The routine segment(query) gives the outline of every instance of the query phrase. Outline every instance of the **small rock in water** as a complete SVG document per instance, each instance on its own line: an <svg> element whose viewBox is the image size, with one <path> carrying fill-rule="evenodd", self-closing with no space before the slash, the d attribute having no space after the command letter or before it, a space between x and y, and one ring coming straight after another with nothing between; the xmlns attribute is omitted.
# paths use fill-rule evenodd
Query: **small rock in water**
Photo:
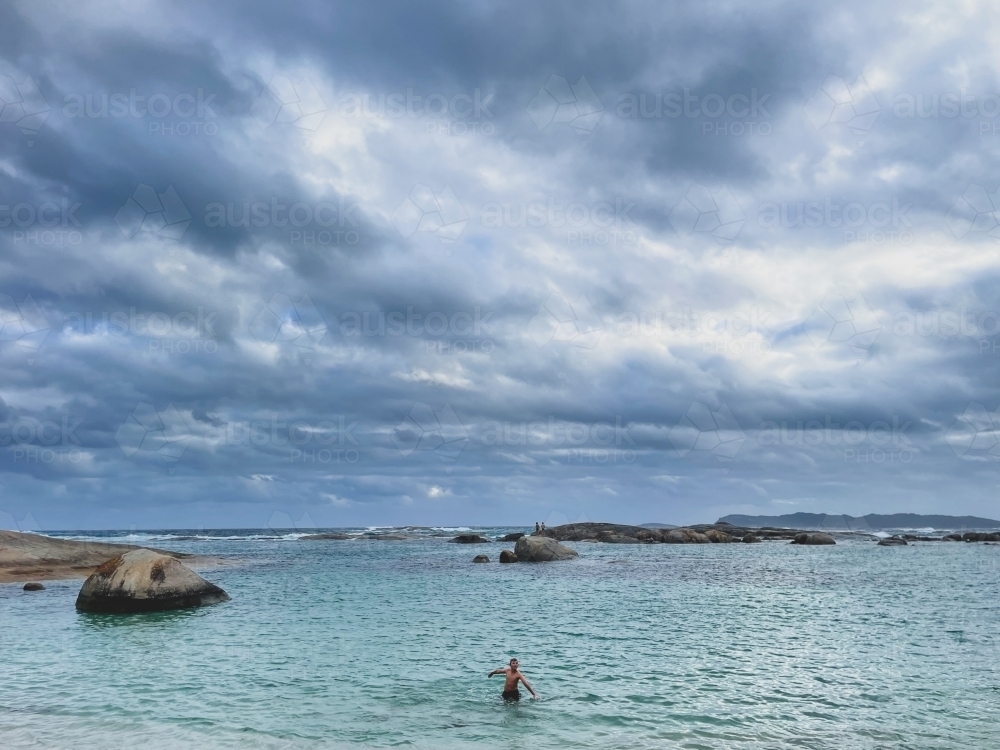
<svg viewBox="0 0 1000 750"><path fill-rule="evenodd" d="M809 545L834 545L836 543L832 536L821 532L808 533L804 532L796 535L790 544Z"/></svg>
<svg viewBox="0 0 1000 750"><path fill-rule="evenodd" d="M904 538L897 536L893 536L884 538L879 541L877 546L907 546L908 542Z"/></svg>
<svg viewBox="0 0 1000 750"><path fill-rule="evenodd" d="M45 589L44 585L38 582L28 582L24 584L23 589L25 591L40 591Z"/></svg>
<svg viewBox="0 0 1000 750"><path fill-rule="evenodd" d="M757 543L761 541L755 534L751 532L744 535L742 539L742 543Z"/></svg>
<svg viewBox="0 0 1000 750"><path fill-rule="evenodd" d="M485 555L478 555L473 559L473 563L489 563L489 558Z"/></svg>
<svg viewBox="0 0 1000 750"><path fill-rule="evenodd" d="M514 552L509 550L504 550L500 553L499 562L502 563L514 563L518 562L518 558Z"/></svg>
<svg viewBox="0 0 1000 750"><path fill-rule="evenodd" d="M453 543L466 544L488 543L489 539L477 534L463 534L455 537L449 541Z"/></svg>
<svg viewBox="0 0 1000 750"><path fill-rule="evenodd" d="M83 583L76 602L76 608L81 611L122 614L188 608L213 604L229 600L228 594L220 588L209 582L171 556L140 548L128 552L105 562Z"/></svg>

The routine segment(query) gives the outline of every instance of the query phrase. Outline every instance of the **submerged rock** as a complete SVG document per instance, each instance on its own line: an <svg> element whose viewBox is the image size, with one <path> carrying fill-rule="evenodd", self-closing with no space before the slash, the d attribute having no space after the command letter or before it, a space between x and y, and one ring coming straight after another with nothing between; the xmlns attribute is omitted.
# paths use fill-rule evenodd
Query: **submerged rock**
<svg viewBox="0 0 1000 750"><path fill-rule="evenodd" d="M514 563L518 562L518 558L516 554L512 551L508 550L504 550L500 553L499 560L500 563Z"/></svg>
<svg viewBox="0 0 1000 750"><path fill-rule="evenodd" d="M135 549L103 563L84 583L76 601L76 609L83 611L105 613L130 613L156 611L204 606L230 600L229 595L219 587L207 581L175 558L145 549Z"/></svg>
<svg viewBox="0 0 1000 750"><path fill-rule="evenodd" d="M907 546L908 544L907 540L898 536L894 536L890 537L884 538L878 542L877 546Z"/></svg>
<svg viewBox="0 0 1000 750"><path fill-rule="evenodd" d="M537 562L566 560L578 557L577 552L561 544L552 538L540 536L525 536L518 540L515 547L515 553L519 562Z"/></svg>
<svg viewBox="0 0 1000 750"><path fill-rule="evenodd" d="M23 589L25 591L40 591L45 589L44 585L39 582L28 582L24 584Z"/></svg>
<svg viewBox="0 0 1000 750"><path fill-rule="evenodd" d="M515 542L519 539L526 535L522 532L516 532L514 533L510 533L502 537L499 541L506 542Z"/></svg>
<svg viewBox="0 0 1000 750"><path fill-rule="evenodd" d="M484 555L478 555L473 558L473 563L489 563L490 561L488 556Z"/></svg>
<svg viewBox="0 0 1000 750"><path fill-rule="evenodd" d="M459 535L449 540L451 543L468 544L488 543L490 540L482 536L474 534L462 534L464 535Z"/></svg>
<svg viewBox="0 0 1000 750"><path fill-rule="evenodd" d="M300 541L325 540L351 540L356 538L348 534L333 532L323 532L325 533L311 534L300 537Z"/></svg>
<svg viewBox="0 0 1000 750"><path fill-rule="evenodd" d="M836 543L832 536L821 532L804 532L796 535L790 544L809 545L835 545Z"/></svg>

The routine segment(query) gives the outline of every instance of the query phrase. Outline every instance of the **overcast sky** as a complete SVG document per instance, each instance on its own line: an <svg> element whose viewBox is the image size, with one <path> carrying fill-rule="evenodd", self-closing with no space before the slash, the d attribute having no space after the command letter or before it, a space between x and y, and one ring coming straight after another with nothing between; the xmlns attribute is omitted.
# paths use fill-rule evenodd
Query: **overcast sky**
<svg viewBox="0 0 1000 750"><path fill-rule="evenodd" d="M526 524L538 521L708 522L728 513L962 513L999 517L1000 421L1000 94L997 14L991 4L607 3L350 3L42 2L5 3L0 19L0 527L45 529L106 528Z"/></svg>

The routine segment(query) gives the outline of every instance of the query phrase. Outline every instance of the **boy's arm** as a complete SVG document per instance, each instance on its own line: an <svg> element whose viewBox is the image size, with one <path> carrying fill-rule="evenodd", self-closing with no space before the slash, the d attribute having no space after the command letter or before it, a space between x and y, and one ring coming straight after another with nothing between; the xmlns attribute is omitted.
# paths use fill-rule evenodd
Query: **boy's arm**
<svg viewBox="0 0 1000 750"><path fill-rule="evenodd" d="M519 679L525 686L531 694L533 698L538 698L537 694L524 676L523 674L519 674Z"/></svg>
<svg viewBox="0 0 1000 750"><path fill-rule="evenodd" d="M492 671L492 672L488 674L488 678L493 676L497 674L503 674L507 671L507 667L502 667Z"/></svg>

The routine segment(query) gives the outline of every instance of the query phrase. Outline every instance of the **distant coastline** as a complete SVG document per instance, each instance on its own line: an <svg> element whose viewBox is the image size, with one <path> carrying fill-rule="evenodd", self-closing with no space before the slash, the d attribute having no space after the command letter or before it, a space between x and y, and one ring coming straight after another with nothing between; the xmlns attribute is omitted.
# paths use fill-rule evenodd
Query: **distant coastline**
<svg viewBox="0 0 1000 750"><path fill-rule="evenodd" d="M972 516L928 515L909 513L885 514L870 514L858 517L843 515L798 512L774 516L733 514L722 517L716 522L751 528L761 527L792 528L810 530L870 531L916 529L958 530L973 529L1000 529L1000 520Z"/></svg>

